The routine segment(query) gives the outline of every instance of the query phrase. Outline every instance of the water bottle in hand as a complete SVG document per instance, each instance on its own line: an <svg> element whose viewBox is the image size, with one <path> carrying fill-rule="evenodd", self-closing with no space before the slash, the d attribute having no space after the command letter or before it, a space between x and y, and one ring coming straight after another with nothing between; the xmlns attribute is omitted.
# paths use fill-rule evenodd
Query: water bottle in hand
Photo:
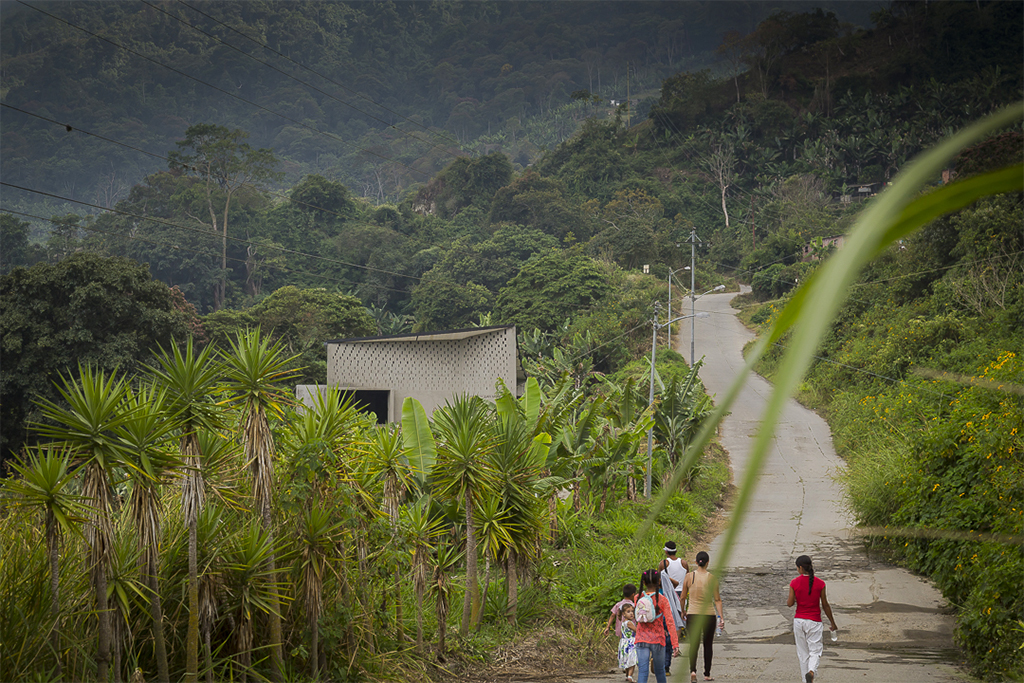
<svg viewBox="0 0 1024 683"><path fill-rule="evenodd" d="M836 630L831 630L830 633L831 641L834 643L838 641L838 631Z"/></svg>

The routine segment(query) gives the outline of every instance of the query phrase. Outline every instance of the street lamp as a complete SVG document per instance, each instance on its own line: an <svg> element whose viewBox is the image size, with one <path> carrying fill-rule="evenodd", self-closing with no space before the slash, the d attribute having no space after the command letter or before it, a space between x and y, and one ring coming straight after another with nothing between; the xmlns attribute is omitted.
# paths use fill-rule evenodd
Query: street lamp
<svg viewBox="0 0 1024 683"><path fill-rule="evenodd" d="M653 406L654 394L654 381L657 337L659 330L683 319L699 317L704 318L711 316L708 312L703 312L671 318L671 309L669 313L670 318L665 324L659 323L658 316L660 309L660 302L655 302L655 308L653 321L652 348L650 364L650 375L649 406ZM653 425L648 429L647 464L644 494L646 498L650 498L652 489L653 447Z"/></svg>

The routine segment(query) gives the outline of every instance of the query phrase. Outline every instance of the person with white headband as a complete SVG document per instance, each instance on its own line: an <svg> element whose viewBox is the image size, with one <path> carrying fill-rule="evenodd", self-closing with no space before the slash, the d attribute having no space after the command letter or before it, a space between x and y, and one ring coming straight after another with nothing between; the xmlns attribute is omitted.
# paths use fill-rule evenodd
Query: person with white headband
<svg viewBox="0 0 1024 683"><path fill-rule="evenodd" d="M659 570L667 573L672 581L677 596L681 594L683 589L683 583L686 575L689 570L689 565L685 560L677 558L677 547L675 541L667 541L663 549L666 556L658 567Z"/></svg>
<svg viewBox="0 0 1024 683"><path fill-rule="evenodd" d="M684 560L677 558L677 544L673 541L667 541L663 549L666 556L657 567L662 573L664 583L670 581L675 594L673 609L677 610L682 617L679 597L680 598L682 594L684 580L689 569L688 563ZM678 629L678 636L681 641L683 634L684 620L680 617L676 622ZM671 666L671 655L666 656L666 671Z"/></svg>

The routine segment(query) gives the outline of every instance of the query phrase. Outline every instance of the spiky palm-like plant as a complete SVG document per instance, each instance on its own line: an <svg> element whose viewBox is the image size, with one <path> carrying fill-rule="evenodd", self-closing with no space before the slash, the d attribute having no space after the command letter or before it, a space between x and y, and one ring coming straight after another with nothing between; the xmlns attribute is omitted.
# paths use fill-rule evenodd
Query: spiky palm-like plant
<svg viewBox="0 0 1024 683"><path fill-rule="evenodd" d="M435 610L438 628L437 657L443 661L446 650L447 620L450 609L450 576L463 558L464 553L453 546L446 544L441 544L437 548L431 580L431 591L435 599Z"/></svg>
<svg viewBox="0 0 1024 683"><path fill-rule="evenodd" d="M424 650L423 631L423 601L428 582L431 563L431 554L434 549L434 542L443 532L443 518L431 515L431 500L429 496L424 496L413 505L405 508L404 526L406 535L412 546L412 572L417 611L417 648L422 656Z"/></svg>
<svg viewBox="0 0 1024 683"><path fill-rule="evenodd" d="M131 416L116 431L125 446L125 463L132 485L128 498L128 510L135 530L139 556L139 574L148 594L158 681L165 683L170 681L163 625L163 615L159 581L160 544L163 509L160 497L162 485L176 476L182 463L180 455L170 442L175 423L167 418L167 390L151 385L127 392L126 400Z"/></svg>
<svg viewBox="0 0 1024 683"><path fill-rule="evenodd" d="M132 615L140 611L143 605L149 601L148 588L138 577L141 555L129 511L128 518L122 513L115 522L110 553L110 564L107 582L108 600L111 616L112 647L113 653L113 682L118 683L122 681L123 658L126 636L131 636Z"/></svg>
<svg viewBox="0 0 1024 683"><path fill-rule="evenodd" d="M490 583L491 565L507 553L513 544L514 522L510 513L503 507L500 495L496 492L491 492L475 507L477 533L479 537L479 545L485 560L484 589L475 618L478 631L482 626L484 612Z"/></svg>
<svg viewBox="0 0 1024 683"><path fill-rule="evenodd" d="M197 525L199 516L205 502L205 484L203 474L203 461L198 436L199 429L215 430L221 421L221 409L216 405L215 398L219 391L218 382L221 369L215 358L216 350L212 345L197 352L190 338L182 349L174 345L169 351L161 350L156 357L158 366L150 370L151 375L167 390L167 417L175 422L180 431L179 452L183 461L182 492L182 511L188 531L189 553L189 576L188 593L189 615L186 639L186 683L198 683L199 610L199 582L197 562Z"/></svg>
<svg viewBox="0 0 1024 683"><path fill-rule="evenodd" d="M389 520L393 542L397 541L400 535L399 522L399 508L408 488L412 483L412 475L400 432L392 426L381 426L374 429L367 448L369 473L372 478L381 483L383 492L382 496L384 511ZM394 595L396 622L396 638L400 644L404 641L404 636L401 591L402 572L401 555L398 555L399 560L396 564L394 574L395 588Z"/></svg>
<svg viewBox="0 0 1024 683"><path fill-rule="evenodd" d="M10 464L19 476L8 479L3 486L10 497L7 501L7 506L38 508L42 510L44 518L50 585L50 609L53 622L51 633L51 644L56 660L55 672L58 679L63 675L60 654L59 554L63 534L69 531L80 534L79 525L85 518L86 510L81 497L71 493L69 485L75 474L69 471L70 455L67 450L50 445L38 448L28 454L27 462Z"/></svg>
<svg viewBox="0 0 1024 683"><path fill-rule="evenodd" d="M90 572L95 592L98 622L97 675L100 680L106 680L110 661L111 631L110 613L107 604L107 565L112 536L111 512L113 501L108 473L123 460L124 446L114 432L129 416L124 400L127 389L127 382L115 373L108 374L87 366L79 366L78 380L63 376L57 387L66 407L45 399L38 403L46 421L32 425L39 434L65 446L83 465L82 493L89 507L86 535L90 548Z"/></svg>
<svg viewBox="0 0 1024 683"><path fill-rule="evenodd" d="M322 612L324 577L328 562L333 556L342 522L334 520L332 514L327 510L318 507L304 510L300 514L298 531L300 558L298 568L311 643L310 652L310 675L314 681L319 680L320 666L320 653L319 646L320 638L319 619Z"/></svg>
<svg viewBox="0 0 1024 683"><path fill-rule="evenodd" d="M229 538L223 571L227 597L227 607L234 616L236 624L236 646L239 668L236 674L242 683L246 683L250 671L253 646L254 618L257 614L268 614L280 608L279 587L275 583L275 571L268 560L275 552L272 536L257 521L244 526Z"/></svg>
<svg viewBox="0 0 1024 683"><path fill-rule="evenodd" d="M281 419L288 397L281 385L297 375L292 368L296 356L286 357L282 342L271 343L256 329L241 333L231 343L231 351L222 355L227 379L225 387L233 402L242 405L241 439L245 458L252 480L256 511L260 518L264 530L271 535L271 547L273 547L272 509L275 443L270 427L269 416ZM269 610L270 625L269 633L273 679L279 683L283 680L282 626L279 609ZM276 574L276 556L272 551L268 558L271 573Z"/></svg>
<svg viewBox="0 0 1024 683"><path fill-rule="evenodd" d="M440 445L437 461L434 468L435 485L438 495L458 501L463 507L466 523L466 588L460 634L464 637L468 634L479 597L477 561L477 539L474 510L476 505L493 486L495 476L487 458L495 445L495 436L492 427L492 414L488 405L478 397L460 396L434 413Z"/></svg>

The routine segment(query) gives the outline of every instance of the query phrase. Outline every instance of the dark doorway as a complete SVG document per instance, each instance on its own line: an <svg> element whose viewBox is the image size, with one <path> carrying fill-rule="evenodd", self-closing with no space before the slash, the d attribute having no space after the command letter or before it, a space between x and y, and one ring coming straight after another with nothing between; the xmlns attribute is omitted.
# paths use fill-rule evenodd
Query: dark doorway
<svg viewBox="0 0 1024 683"><path fill-rule="evenodd" d="M377 424L386 424L389 418L390 390L353 390L344 392L345 396L352 395L355 406L362 412L370 412L375 414Z"/></svg>

